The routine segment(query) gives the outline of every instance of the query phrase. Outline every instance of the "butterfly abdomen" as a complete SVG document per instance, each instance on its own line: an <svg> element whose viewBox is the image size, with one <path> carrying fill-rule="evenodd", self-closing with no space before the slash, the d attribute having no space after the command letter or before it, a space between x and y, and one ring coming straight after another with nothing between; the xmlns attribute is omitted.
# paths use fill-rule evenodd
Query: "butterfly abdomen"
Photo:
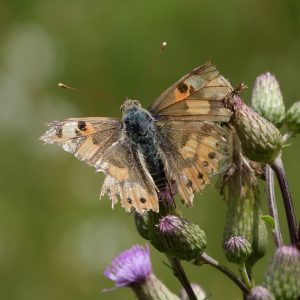
<svg viewBox="0 0 300 300"><path fill-rule="evenodd" d="M164 165L163 162L160 157L156 146L154 140L150 143L144 143L139 146L139 148L145 160L146 166L149 172L155 183L155 184L159 191L161 191L165 190L168 184L168 183L164 169Z"/></svg>

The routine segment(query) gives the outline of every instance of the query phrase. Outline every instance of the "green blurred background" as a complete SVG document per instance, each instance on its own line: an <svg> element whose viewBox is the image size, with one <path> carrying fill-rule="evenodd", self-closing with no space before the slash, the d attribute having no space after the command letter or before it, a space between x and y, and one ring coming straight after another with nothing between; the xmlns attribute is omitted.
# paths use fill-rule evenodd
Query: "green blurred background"
<svg viewBox="0 0 300 300"><path fill-rule="evenodd" d="M119 107L126 96L140 99L146 108L155 97L181 76L210 58L234 86L244 81L250 88L244 93L246 101L250 97L252 84L257 75L268 70L275 73L280 82L287 107L300 98L299 86L300 70L300 0L252 0L206 1L186 0L145 1L131 0L124 1L27 0L0 0L0 124L1 144L0 169L0 298L10 300L133 299L131 291L126 288L107 293L101 291L114 285L102 275L104 269L119 252L135 243L144 243L135 230L132 216L128 216L119 205L112 212L110 202L106 197L99 203L98 194L104 177L55 146L45 146L37 139L45 130L46 121L69 117L92 116L120 116ZM208 252L221 261L225 262L221 247L221 243L226 206L212 186L196 197L195 206L190 209L182 208L184 215L189 219L199 223L208 235ZM213 299L242 299L239 290L224 276L208 266L199 268L184 264L191 281L200 283ZM285 148L284 159L297 209L300 214L299 155L300 141L294 138L292 147ZM168 268L162 265L163 255L152 249L152 256L155 273L175 292L181 287ZM91 94L78 94L55 87L59 81L91 91ZM271 244L267 256L256 265L255 274L257 282L261 281L264 267L274 248ZM157 55L162 41L168 41L168 47L161 57ZM114 97L97 96L93 91L101 91Z"/></svg>

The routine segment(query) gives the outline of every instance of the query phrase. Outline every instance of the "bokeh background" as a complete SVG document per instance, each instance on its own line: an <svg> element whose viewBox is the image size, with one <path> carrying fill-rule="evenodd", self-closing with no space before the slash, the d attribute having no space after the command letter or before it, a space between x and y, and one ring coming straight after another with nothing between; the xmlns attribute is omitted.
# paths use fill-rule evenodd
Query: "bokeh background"
<svg viewBox="0 0 300 300"><path fill-rule="evenodd" d="M142 1L134 0L118 1L90 0L86 1L32 0L0 0L0 136L0 298L14 300L133 299L130 289L120 289L105 294L101 291L114 285L102 275L104 269L119 252L135 243L144 243L135 230L132 216L127 215L118 205L113 212L108 198L98 201L98 194L104 177L55 146L45 146L37 139L45 130L46 121L70 117L89 116L120 116L119 107L126 96L140 99L146 108L165 89L182 75L210 58L234 86L244 81L250 88L244 93L246 101L250 98L253 81L258 74L267 71L273 72L279 80L287 107L300 98L299 84L300 72L300 4L299 0L232 0L224 1L186 0ZM201 195L197 195L193 209L181 208L187 218L200 224L208 236L208 253L226 264L221 248L221 243L226 206L212 186ZM213 299L241 299L240 291L226 277L207 266L200 268L184 264L191 281L200 283ZM299 157L300 142L298 137L284 152L284 159L298 213L300 215ZM181 287L169 270L162 264L163 256L152 248L151 252L155 273L175 292ZM267 262L274 248L271 243L267 255L254 269L256 281L260 282ZM92 92L86 95L56 88L57 82L64 82ZM158 55L160 44L167 40L168 47L162 56ZM97 95L97 91L111 96Z"/></svg>

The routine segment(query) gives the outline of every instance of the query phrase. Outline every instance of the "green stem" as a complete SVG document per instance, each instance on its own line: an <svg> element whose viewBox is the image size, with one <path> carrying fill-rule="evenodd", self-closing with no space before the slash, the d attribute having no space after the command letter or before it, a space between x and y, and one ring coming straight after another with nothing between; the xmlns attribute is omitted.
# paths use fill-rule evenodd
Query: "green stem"
<svg viewBox="0 0 300 300"><path fill-rule="evenodd" d="M253 287L248 275L245 264L244 262L240 267L240 272L244 282L246 286L249 290L253 288L251 287Z"/></svg>
<svg viewBox="0 0 300 300"><path fill-rule="evenodd" d="M221 264L216 260L209 256L208 254L204 253L193 263L197 265L205 263L219 270L220 271L233 281L242 291L245 295L249 293L249 289L248 288L238 277L238 276L225 266Z"/></svg>
<svg viewBox="0 0 300 300"><path fill-rule="evenodd" d="M272 231L273 236L275 244L277 248L281 246L282 246L283 242L281 233L280 228L278 214L276 201L275 197L274 182L274 173L270 166L266 164L266 171L265 169L266 175L267 191L268 199L268 203L270 215L273 217L275 225L273 230Z"/></svg>

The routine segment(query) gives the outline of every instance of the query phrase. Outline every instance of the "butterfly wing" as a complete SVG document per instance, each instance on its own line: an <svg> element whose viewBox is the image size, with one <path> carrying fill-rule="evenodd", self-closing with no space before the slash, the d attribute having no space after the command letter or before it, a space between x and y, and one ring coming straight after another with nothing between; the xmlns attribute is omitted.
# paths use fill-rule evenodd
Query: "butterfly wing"
<svg viewBox="0 0 300 300"><path fill-rule="evenodd" d="M209 62L195 69L180 79L163 93L157 99L148 110L160 120L204 120L228 122L231 115L230 109L225 108L224 100L232 94L233 89L228 81L223 77L219 73L215 66Z"/></svg>
<svg viewBox="0 0 300 300"><path fill-rule="evenodd" d="M133 208L135 208L137 212L142 213L145 211L150 210L158 212L159 208L155 184L146 167L142 157L136 147L131 144L129 140L126 139L121 141L113 148L108 150L101 161L96 166L97 169L106 173L107 175L101 191L101 195L108 194L112 200L113 206L118 200L118 196L121 200L122 205L128 212Z"/></svg>
<svg viewBox="0 0 300 300"><path fill-rule="evenodd" d="M227 151L226 143L227 135L225 130L217 124L205 121L201 122L191 121L187 122L177 121L166 122L158 121L156 123L158 131L158 144L161 151L161 156L163 157L169 179L175 180L179 191L186 204L191 205L192 203L194 192L203 190L206 184L210 182L210 175L214 173L218 170L220 160L223 158Z"/></svg>
<svg viewBox="0 0 300 300"><path fill-rule="evenodd" d="M57 143L65 150L75 155L79 159L96 168L97 171L105 172L106 176L102 189L101 195L108 194L112 201L112 206L118 201L118 197L121 199L122 205L128 212L134 207L140 213L146 210L158 211L158 201L154 183L147 171L143 166L143 161L137 150L133 148L129 140L125 138L121 122L111 118L82 118L80 119L72 118L61 121L56 121L49 123L50 129L40 139L46 143Z"/></svg>
<svg viewBox="0 0 300 300"><path fill-rule="evenodd" d="M53 121L47 125L51 128L40 138L43 142L51 144L56 143L62 147L66 151L74 154L76 158L85 162L90 165L94 165L94 162L98 160L105 151L107 149L115 143L121 137L122 129L122 125L120 121L110 118L71 118L61 121Z"/></svg>

